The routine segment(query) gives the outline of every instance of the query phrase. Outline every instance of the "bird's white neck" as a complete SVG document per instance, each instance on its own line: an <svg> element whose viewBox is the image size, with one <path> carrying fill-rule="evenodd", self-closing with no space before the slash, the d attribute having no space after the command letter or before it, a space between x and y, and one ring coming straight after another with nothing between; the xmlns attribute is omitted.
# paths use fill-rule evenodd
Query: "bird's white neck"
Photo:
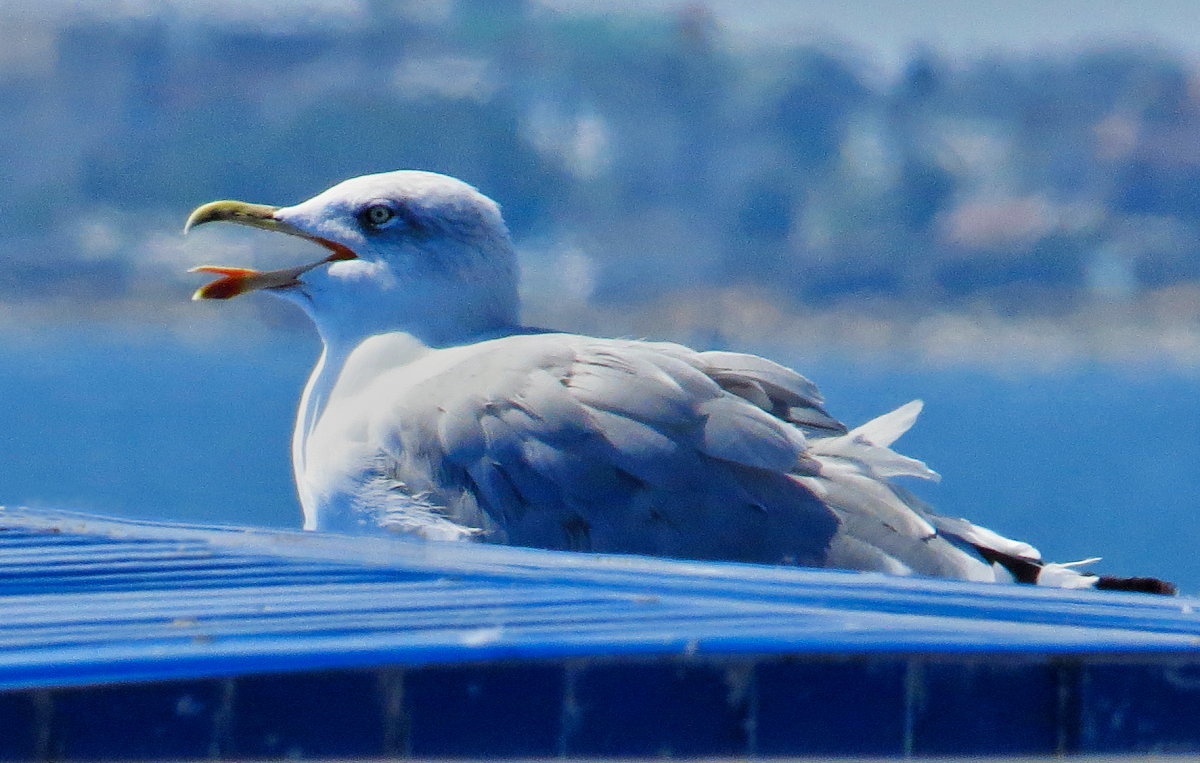
<svg viewBox="0 0 1200 763"><path fill-rule="evenodd" d="M311 466L309 448L313 435L335 395L340 399L357 395L364 383L376 378L385 370L407 365L426 355L432 348L411 334L396 331L373 336L351 343L326 342L321 355L314 367L301 397L292 443L293 467L299 496L304 513L306 529L316 529L316 511L322 497L314 494L307 475Z"/></svg>
<svg viewBox="0 0 1200 763"><path fill-rule="evenodd" d="M305 477L306 465L306 454L305 447L308 437L324 409L345 357L332 358L326 345L314 366L301 396L291 447L294 476L305 520L305 529L313 529L315 501Z"/></svg>
<svg viewBox="0 0 1200 763"><path fill-rule="evenodd" d="M518 324L519 300L517 282L511 263L515 257L507 247L495 255L498 261L493 267L470 273L440 272L409 278L396 275L381 261L353 260L336 262L306 277L309 282L303 292L281 294L301 306L313 321L332 357L340 349L348 353L369 337L396 332L406 332L432 348L458 345L484 334L491 334ZM480 257L479 253L465 248L463 258Z"/></svg>

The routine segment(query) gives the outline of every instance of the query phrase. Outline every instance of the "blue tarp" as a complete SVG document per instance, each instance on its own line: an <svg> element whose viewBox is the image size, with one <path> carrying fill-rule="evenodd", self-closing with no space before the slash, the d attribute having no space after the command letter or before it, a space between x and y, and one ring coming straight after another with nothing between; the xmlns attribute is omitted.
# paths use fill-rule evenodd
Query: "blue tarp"
<svg viewBox="0 0 1200 763"><path fill-rule="evenodd" d="M279 754L533 755L1022 753L1200 750L1200 600L1140 594L1077 592L778 567L577 554L465 544L117 521L64 513L5 510L0 525L0 718L27 719L37 734L0 739L0 756L93 758ZM157 745L135 736L118 743L89 742L95 724L116 708L139 722L122 729L160 728ZM182 721L198 724L193 737L176 728Z"/></svg>

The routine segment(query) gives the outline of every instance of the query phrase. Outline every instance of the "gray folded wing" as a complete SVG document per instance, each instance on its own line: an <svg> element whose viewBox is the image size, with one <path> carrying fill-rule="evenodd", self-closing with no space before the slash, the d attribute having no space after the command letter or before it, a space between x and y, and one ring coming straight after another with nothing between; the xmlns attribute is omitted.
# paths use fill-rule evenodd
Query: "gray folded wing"
<svg viewBox="0 0 1200 763"><path fill-rule="evenodd" d="M479 529L482 540L542 547L774 562L790 560L818 566L839 523L830 510L788 475L814 471L803 430L727 389L736 376L726 363L717 379L705 372L714 365L685 347L551 334L510 336L474 345L459 360L397 397L386 419L402 423L381 441L381 464L407 493L441 505L452 520ZM779 366L773 380L747 376L746 388L759 383L765 406L812 410L813 420L828 420L806 380L789 379Z"/></svg>
<svg viewBox="0 0 1200 763"><path fill-rule="evenodd" d="M817 388L797 373L759 357L721 352L698 353L678 345L601 339L562 334L509 336L471 346L460 358L395 399L389 420L402 423L380 448L388 476L424 503L440 505L447 519L478 530L481 540L549 548L641 553L678 557L846 567L968 576L985 569L940 538L933 527L887 480L893 474L925 468L847 429L825 412Z"/></svg>

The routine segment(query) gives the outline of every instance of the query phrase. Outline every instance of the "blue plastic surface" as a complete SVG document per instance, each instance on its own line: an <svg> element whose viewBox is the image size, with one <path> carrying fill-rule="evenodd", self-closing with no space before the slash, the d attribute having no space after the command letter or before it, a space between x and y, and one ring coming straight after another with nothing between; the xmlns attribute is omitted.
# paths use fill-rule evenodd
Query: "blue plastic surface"
<svg viewBox="0 0 1200 763"><path fill-rule="evenodd" d="M1200 617L1195 599L1101 592L1073 592L835 572L228 528L200 528L107 520L68 514L6 510L0 514L0 717L0 758L310 757L392 755L440 757L981 754L1200 751Z"/></svg>

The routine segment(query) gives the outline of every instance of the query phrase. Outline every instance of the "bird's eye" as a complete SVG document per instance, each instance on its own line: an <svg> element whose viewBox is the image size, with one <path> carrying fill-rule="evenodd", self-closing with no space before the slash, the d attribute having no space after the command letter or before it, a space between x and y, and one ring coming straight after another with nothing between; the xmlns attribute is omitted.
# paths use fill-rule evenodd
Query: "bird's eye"
<svg viewBox="0 0 1200 763"><path fill-rule="evenodd" d="M368 225L372 227L378 227L382 226L391 220L395 214L392 209L385 205L379 204L368 206L363 212L362 217L363 221Z"/></svg>

